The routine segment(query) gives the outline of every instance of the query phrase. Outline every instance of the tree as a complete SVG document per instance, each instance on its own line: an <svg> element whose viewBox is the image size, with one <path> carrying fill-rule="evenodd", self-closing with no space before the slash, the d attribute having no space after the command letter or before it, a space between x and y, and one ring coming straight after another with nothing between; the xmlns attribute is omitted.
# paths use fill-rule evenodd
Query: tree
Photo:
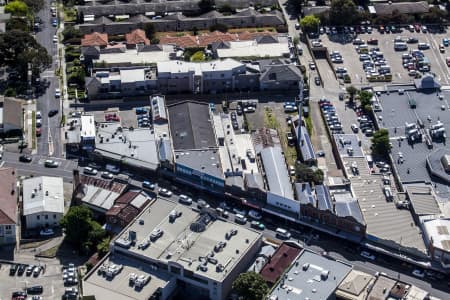
<svg viewBox="0 0 450 300"><path fill-rule="evenodd" d="M202 13L206 13L210 11L214 10L215 6L215 1L213 0L201 0L198 2L198 6L201 12Z"/></svg>
<svg viewBox="0 0 450 300"><path fill-rule="evenodd" d="M9 13L14 16L25 16L29 13L29 9L26 3L17 0L15 1L9 2L5 7L5 13Z"/></svg>
<svg viewBox="0 0 450 300"><path fill-rule="evenodd" d="M203 51L198 51L196 52L191 56L190 61L195 62L201 62L205 60L205 56Z"/></svg>
<svg viewBox="0 0 450 300"><path fill-rule="evenodd" d="M97 250L99 257L100 258L101 258L108 253L109 249L110 239L109 237L105 237L97 246Z"/></svg>
<svg viewBox="0 0 450 300"><path fill-rule="evenodd" d="M301 163L297 163L296 166L296 173L297 181L300 182L311 182L317 184L322 184L324 179L324 175L322 170L317 168L318 167L309 167L308 165Z"/></svg>
<svg viewBox="0 0 450 300"><path fill-rule="evenodd" d="M144 28L143 28L148 39L152 40L153 39L156 32L156 31L155 27L153 23L149 22L149 23L144 24Z"/></svg>
<svg viewBox="0 0 450 300"><path fill-rule="evenodd" d="M27 18L10 18L10 19L6 21L6 30L8 31L16 29L16 30L20 30L24 32L29 32L30 28Z"/></svg>
<svg viewBox="0 0 450 300"><path fill-rule="evenodd" d="M44 6L44 0L21 0L35 13L39 12Z"/></svg>
<svg viewBox="0 0 450 300"><path fill-rule="evenodd" d="M349 102L353 104L354 100L354 96L358 93L358 89L352 85L346 88L346 90L350 97L349 98Z"/></svg>
<svg viewBox="0 0 450 300"><path fill-rule="evenodd" d="M311 32L317 32L320 24L320 19L317 17L313 15L308 15L301 19L300 24L301 27L303 31L308 33Z"/></svg>
<svg viewBox="0 0 450 300"><path fill-rule="evenodd" d="M359 92L359 96L361 105L362 106L370 105L371 104L372 96L373 98L373 93L370 92L365 90L363 90Z"/></svg>
<svg viewBox="0 0 450 300"><path fill-rule="evenodd" d="M345 25L354 24L359 17L357 8L355 4L352 0L332 0L331 3L329 14L331 24L336 25Z"/></svg>
<svg viewBox="0 0 450 300"><path fill-rule="evenodd" d="M259 300L264 299L264 296L268 293L269 289L266 283L260 274L255 272L248 272L244 273L241 273L235 280L232 285L233 290L244 300Z"/></svg>
<svg viewBox="0 0 450 300"><path fill-rule="evenodd" d="M372 140L372 155L387 159L391 147L389 141L389 133L387 129L380 129L374 133Z"/></svg>
<svg viewBox="0 0 450 300"><path fill-rule="evenodd" d="M65 26L65 27L62 33L63 37L64 42L73 38L80 38L82 37L82 33L77 29L73 26L68 25L70 26Z"/></svg>

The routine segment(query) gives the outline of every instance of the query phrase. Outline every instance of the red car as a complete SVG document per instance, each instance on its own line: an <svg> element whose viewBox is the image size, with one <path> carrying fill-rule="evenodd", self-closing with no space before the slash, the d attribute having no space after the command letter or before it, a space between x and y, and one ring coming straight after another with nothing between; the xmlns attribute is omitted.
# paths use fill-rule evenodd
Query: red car
<svg viewBox="0 0 450 300"><path fill-rule="evenodd" d="M113 121L117 122L120 121L119 115L118 117L116 114L106 114L105 116L105 120L108 121Z"/></svg>
<svg viewBox="0 0 450 300"><path fill-rule="evenodd" d="M450 57L447 57L446 60L447 66L450 67Z"/></svg>
<svg viewBox="0 0 450 300"><path fill-rule="evenodd" d="M367 44L372 45L378 45L378 41L379 40L370 38L367 42Z"/></svg>
<svg viewBox="0 0 450 300"><path fill-rule="evenodd" d="M41 128L36 128L36 135L37 137L41 136Z"/></svg>
<svg viewBox="0 0 450 300"><path fill-rule="evenodd" d="M421 25L419 24L415 24L414 27L416 32L420 32L421 28Z"/></svg>

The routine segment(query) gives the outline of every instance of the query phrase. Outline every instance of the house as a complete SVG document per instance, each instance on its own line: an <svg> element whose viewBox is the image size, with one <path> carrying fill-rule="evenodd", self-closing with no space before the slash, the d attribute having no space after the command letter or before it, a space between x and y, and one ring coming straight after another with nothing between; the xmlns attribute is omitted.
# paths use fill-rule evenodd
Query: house
<svg viewBox="0 0 450 300"><path fill-rule="evenodd" d="M280 245L270 257L266 265L261 269L260 273L264 280L272 287L280 278L286 270L294 261L298 256L301 253L302 249L299 244L293 243L289 243L285 242Z"/></svg>
<svg viewBox="0 0 450 300"><path fill-rule="evenodd" d="M303 80L302 74L298 66L291 64L285 64L277 60L264 60L259 62L260 68L260 76L259 80L260 84L260 90L264 91L271 90L299 90L300 84Z"/></svg>
<svg viewBox="0 0 450 300"><path fill-rule="evenodd" d="M417 2L400 2L378 3L374 3L373 6L369 6L369 11L370 11L377 15L392 15L393 11L398 11L399 14L424 14L429 12L430 7L427 1L419 1Z"/></svg>
<svg viewBox="0 0 450 300"><path fill-rule="evenodd" d="M150 41L146 36L146 34L144 30L140 29L136 29L125 35L125 36L127 48L136 48L137 45L150 45Z"/></svg>
<svg viewBox="0 0 450 300"><path fill-rule="evenodd" d="M10 97L0 97L0 132L8 135L13 136L22 135L23 124L24 112L24 102L18 99Z"/></svg>
<svg viewBox="0 0 450 300"><path fill-rule="evenodd" d="M17 230L19 226L17 212L17 193L16 172L14 168L0 168L0 176L3 180L0 180L0 246L2 245L13 244L17 243L18 234Z"/></svg>
<svg viewBox="0 0 450 300"><path fill-rule="evenodd" d="M22 184L23 196L23 215L25 218L27 229L35 229L59 226L58 225L64 214L64 190L62 177L56 177L43 176L39 177L35 177L23 180Z"/></svg>
<svg viewBox="0 0 450 300"><path fill-rule="evenodd" d="M104 33L97 32L93 32L89 34L85 34L81 41L81 45L84 47L90 47L94 46L105 47L108 45L108 34Z"/></svg>

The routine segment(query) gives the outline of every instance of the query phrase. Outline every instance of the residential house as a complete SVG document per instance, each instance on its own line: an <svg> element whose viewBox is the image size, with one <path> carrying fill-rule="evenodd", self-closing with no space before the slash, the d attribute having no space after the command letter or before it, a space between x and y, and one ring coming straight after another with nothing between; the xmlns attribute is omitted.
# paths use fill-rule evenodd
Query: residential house
<svg viewBox="0 0 450 300"><path fill-rule="evenodd" d="M106 47L108 44L108 34L104 33L97 32L93 32L89 34L85 34L81 41L81 45L84 47L93 47L91 46Z"/></svg>
<svg viewBox="0 0 450 300"><path fill-rule="evenodd" d="M136 48L137 45L150 45L150 41L146 36L145 31L141 29L136 29L125 35L125 36L127 48L131 49Z"/></svg>
<svg viewBox="0 0 450 300"><path fill-rule="evenodd" d="M22 182L23 198L23 215L25 218L27 229L35 229L53 227L58 226L64 214L64 190L62 177L56 177L42 176L40 177L35 177L23 180Z"/></svg>
<svg viewBox="0 0 450 300"><path fill-rule="evenodd" d="M2 245L13 244L17 243L18 234L17 230L19 227L17 212L17 191L16 172L14 168L0 168L0 176L3 180L0 180L0 246Z"/></svg>
<svg viewBox="0 0 450 300"><path fill-rule="evenodd" d="M24 113L28 113L23 110L25 106L24 105L24 101L15 98L9 97L0 97L0 132L9 136L22 136L23 125ZM31 117L31 111L30 114Z"/></svg>
<svg viewBox="0 0 450 300"><path fill-rule="evenodd" d="M301 82L303 81L303 77L301 72L298 66L291 64L285 64L278 60L265 60L259 62L261 72L259 81L260 83L260 88L262 91L273 90L299 90Z"/></svg>

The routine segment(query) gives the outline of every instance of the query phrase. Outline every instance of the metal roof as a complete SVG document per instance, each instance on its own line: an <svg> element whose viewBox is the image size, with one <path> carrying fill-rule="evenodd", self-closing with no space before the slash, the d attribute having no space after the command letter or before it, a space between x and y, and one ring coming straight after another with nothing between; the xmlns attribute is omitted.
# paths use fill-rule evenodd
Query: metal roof
<svg viewBox="0 0 450 300"><path fill-rule="evenodd" d="M316 156L311 140L306 127L304 126L299 126L296 128L297 134L297 139L302 156L303 160L306 161L314 161L317 159Z"/></svg>
<svg viewBox="0 0 450 300"><path fill-rule="evenodd" d="M294 199L294 195L292 187L284 158L281 147L276 146L274 147L268 147L263 149L260 153L267 181L269 187L269 191L273 194L281 196L285 198Z"/></svg>
<svg viewBox="0 0 450 300"><path fill-rule="evenodd" d="M295 183L295 187L297 198L301 204L310 204L314 206L315 206L315 201L314 194L313 196L311 185L307 182L303 182L305 183Z"/></svg>
<svg viewBox="0 0 450 300"><path fill-rule="evenodd" d="M333 209L331 197L327 186L323 185L316 185L315 188L317 198L318 202L318 206L319 210L328 210L333 211Z"/></svg>
<svg viewBox="0 0 450 300"><path fill-rule="evenodd" d="M23 215L25 216L37 213L46 212L59 213L64 214L64 194L63 181L62 177L53 177L43 176L41 177L35 177L27 179L23 181Z"/></svg>
<svg viewBox="0 0 450 300"><path fill-rule="evenodd" d="M337 193L333 195L335 200L335 215L342 217L353 217L357 222L361 224L365 224L363 216L357 200L353 198L351 194L347 192L348 193Z"/></svg>

